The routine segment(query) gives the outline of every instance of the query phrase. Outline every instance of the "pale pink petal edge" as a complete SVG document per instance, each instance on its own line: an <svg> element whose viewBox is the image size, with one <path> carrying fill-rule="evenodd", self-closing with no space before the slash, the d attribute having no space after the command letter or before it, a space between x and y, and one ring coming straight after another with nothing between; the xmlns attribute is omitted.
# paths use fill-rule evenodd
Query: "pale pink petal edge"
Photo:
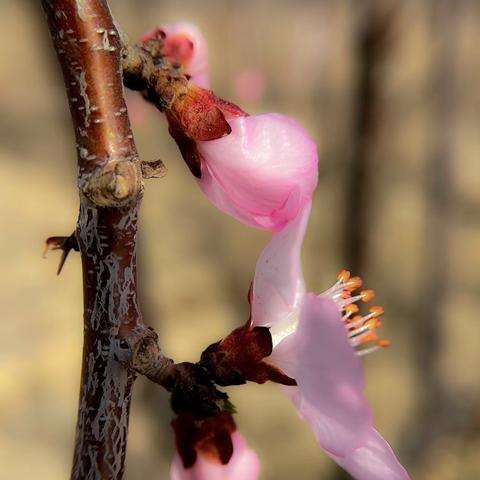
<svg viewBox="0 0 480 480"><path fill-rule="evenodd" d="M271 326L286 319L298 307L305 293L305 284L301 262L301 248L310 216L311 202L308 202L298 214L296 218L282 230L273 234L272 238L260 255L257 261L253 285L252 310L252 321L255 326Z"/></svg>
<svg viewBox="0 0 480 480"><path fill-rule="evenodd" d="M410 480L410 476L406 470L401 464L387 441L372 427L369 431L364 444L347 455L342 457L329 454L338 464L352 475L355 480Z"/></svg>
<svg viewBox="0 0 480 480"><path fill-rule="evenodd" d="M298 386L286 388L287 393L297 408L300 415L312 428L320 445L326 450L335 455L344 455L363 444L366 436L373 423L373 415L364 394L365 380L360 362L348 340L337 305L332 300L309 293L305 295L301 305L300 315L296 331L287 337L276 346L270 358L272 362L290 376L296 379Z"/></svg>

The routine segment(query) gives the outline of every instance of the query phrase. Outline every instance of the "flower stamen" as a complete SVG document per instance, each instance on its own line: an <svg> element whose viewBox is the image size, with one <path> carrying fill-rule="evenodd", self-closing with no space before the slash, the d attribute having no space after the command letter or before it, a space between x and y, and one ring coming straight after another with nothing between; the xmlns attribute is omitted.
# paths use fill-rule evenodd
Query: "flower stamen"
<svg viewBox="0 0 480 480"><path fill-rule="evenodd" d="M383 307L379 306L374 306L370 307L367 314L359 314L360 309L356 302L370 302L375 296L374 290L370 289L361 290L358 294L352 296L352 293L363 285L362 279L356 275L352 277L350 272L344 269L338 274L336 283L331 287L319 296L328 297L336 303L342 314L342 320L350 343L355 350L357 355L362 356L387 346L391 345L389 340L380 339L375 331L384 324L379 319L384 313Z"/></svg>
<svg viewBox="0 0 480 480"><path fill-rule="evenodd" d="M350 304L345 307L344 312L342 319L345 322L350 321L350 317L359 311L359 309L357 305L355 304Z"/></svg>

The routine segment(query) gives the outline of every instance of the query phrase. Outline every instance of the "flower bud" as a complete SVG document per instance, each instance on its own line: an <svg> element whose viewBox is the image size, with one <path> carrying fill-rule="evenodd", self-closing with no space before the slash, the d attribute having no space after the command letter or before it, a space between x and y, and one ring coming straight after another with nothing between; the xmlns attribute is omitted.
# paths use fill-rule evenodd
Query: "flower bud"
<svg viewBox="0 0 480 480"><path fill-rule="evenodd" d="M227 118L232 131L229 135L213 141L197 141L197 148L201 158L201 178L197 180L201 189L219 209L252 227L276 231L280 230L297 215L301 208L308 203L317 184L317 169L318 159L316 145L302 126L292 118L279 114L272 113L262 115Z"/></svg>
<svg viewBox="0 0 480 480"><path fill-rule="evenodd" d="M259 477L259 460L255 453L246 443L242 435L237 430L230 435L233 443L233 454L228 463L224 465L213 455L208 450L202 451L198 451L198 456L193 466L189 468L185 468L179 455L176 454L171 467L170 475L171 480L257 480Z"/></svg>
<svg viewBox="0 0 480 480"><path fill-rule="evenodd" d="M163 52L169 61L182 65L186 74L190 76L191 81L196 85L203 88L209 88L208 67L208 50L206 42L202 34L197 26L188 22L179 22L174 24L161 26L156 29L162 31L165 35ZM149 38L148 34L143 38Z"/></svg>

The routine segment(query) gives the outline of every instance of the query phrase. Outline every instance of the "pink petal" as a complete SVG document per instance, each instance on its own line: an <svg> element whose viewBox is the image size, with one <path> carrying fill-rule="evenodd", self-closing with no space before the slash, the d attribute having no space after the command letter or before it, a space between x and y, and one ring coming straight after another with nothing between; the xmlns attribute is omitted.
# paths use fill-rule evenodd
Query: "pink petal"
<svg viewBox="0 0 480 480"><path fill-rule="evenodd" d="M372 415L363 393L365 383L361 365L347 338L338 308L332 300L309 293L305 295L302 304L297 330L280 343L274 350L271 359L274 364L284 370L286 374L296 379L298 386L286 388L287 393L295 404L302 418L310 424L321 446L332 454L343 455L362 445L372 424Z"/></svg>
<svg viewBox="0 0 480 480"><path fill-rule="evenodd" d="M316 146L304 128L296 121L286 116L278 114L266 114L255 116L245 116L227 119L233 131L225 137L216 140L198 143L198 149L203 158L202 167L202 178L198 180L199 186L218 208L252 227L278 231L296 216L300 209L311 200L312 193L317 183L317 166L318 160Z"/></svg>
<svg viewBox="0 0 480 480"><path fill-rule="evenodd" d="M261 254L257 262L253 286L252 311L252 321L255 326L270 326L283 321L297 308L305 292L305 287L301 263L301 248L310 213L311 203L309 202L304 206L295 219L279 232L274 233L271 240Z"/></svg>
<svg viewBox="0 0 480 480"><path fill-rule="evenodd" d="M209 89L208 66L208 51L207 44L199 28L195 25L189 22L179 22L174 24L161 26L160 29L164 31L166 35L165 44L166 49L180 47L180 54L182 50L182 42L186 41L191 43L193 47L192 51L184 58L175 58L174 60L180 61L184 67L185 73L191 76L191 82L200 87ZM187 47L183 51L188 52Z"/></svg>
<svg viewBox="0 0 480 480"><path fill-rule="evenodd" d="M372 427L369 431L363 445L347 455L343 457L334 456L330 454L331 457L357 480L409 480L410 478L407 472L399 462L390 446L382 436Z"/></svg>
<svg viewBox="0 0 480 480"><path fill-rule="evenodd" d="M242 435L237 431L232 434L232 439L234 448L234 452L232 457L226 466L211 460L200 453L199 454L193 468L185 469L178 454L175 455L170 472L171 480L257 480L259 477L260 464L257 456L253 450L247 445Z"/></svg>

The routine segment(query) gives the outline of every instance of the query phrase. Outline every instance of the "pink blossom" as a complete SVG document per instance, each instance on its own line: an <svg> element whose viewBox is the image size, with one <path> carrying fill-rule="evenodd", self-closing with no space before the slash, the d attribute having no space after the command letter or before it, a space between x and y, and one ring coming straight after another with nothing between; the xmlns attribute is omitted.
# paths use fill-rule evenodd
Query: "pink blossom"
<svg viewBox="0 0 480 480"><path fill-rule="evenodd" d="M209 88L208 65L208 50L206 42L199 28L194 24L187 22L179 22L174 24L166 25L159 27L166 35L164 42L164 52L168 59L179 64L183 65L186 74L190 75L192 83L203 88Z"/></svg>
<svg viewBox="0 0 480 480"><path fill-rule="evenodd" d="M197 142L198 151L202 158L201 177L198 181L200 188L219 209L252 227L277 231L289 223L310 200L317 183L317 165L318 161L316 145L302 126L292 118L279 114L272 113L261 115L226 118L232 130L230 134L217 140Z"/></svg>
<svg viewBox="0 0 480 480"><path fill-rule="evenodd" d="M242 435L236 430L231 436L233 444L233 454L228 464L222 465L216 457L208 454L208 452L198 451L198 457L192 468L185 469L178 453L175 456L170 470L171 480L258 480L260 467L258 458L254 451L247 445Z"/></svg>
<svg viewBox="0 0 480 480"><path fill-rule="evenodd" d="M350 277L349 272L341 272L335 284L321 295L306 292L301 265L300 250L309 216L310 204L307 204L297 217L281 231L276 233L261 255L257 263L252 296L252 321L254 326L269 326L274 347L272 354L267 360L297 381L297 387L283 387L302 417L312 428L319 443L332 458L359 480L405 480L409 478L407 473L397 460L389 445L374 429L372 415L364 394L364 377L358 357L387 344L378 338L375 331L380 324L379 318L384 311L379 307L372 307L367 315L356 315L359 310L355 302L371 300L374 291L364 290L357 294L352 293L362 284L358 277Z"/></svg>

